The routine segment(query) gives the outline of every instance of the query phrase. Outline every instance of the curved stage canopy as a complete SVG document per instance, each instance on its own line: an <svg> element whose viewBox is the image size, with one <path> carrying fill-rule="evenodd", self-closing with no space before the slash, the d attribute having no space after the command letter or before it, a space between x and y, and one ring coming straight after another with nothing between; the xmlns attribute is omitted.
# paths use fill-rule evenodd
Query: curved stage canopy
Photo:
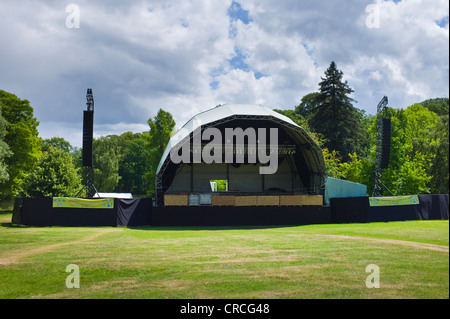
<svg viewBox="0 0 450 319"><path fill-rule="evenodd" d="M199 193L211 193L211 180L226 180L228 193L249 194L271 194L275 193L323 195L326 175L325 163L321 149L306 131L287 117L274 111L259 105L237 104L229 104L216 107L198 114L189 120L170 140L160 161L156 174L156 190L155 197L157 205L162 205L164 193L182 193L186 194ZM197 156L210 140L205 140L203 132L208 128L217 128L221 133L221 145L225 145L226 130L239 128L244 132L248 132L248 128L258 133L265 132L267 144L274 144L269 135L270 129L277 129L277 140L278 166L276 172L272 174L260 174L260 167L268 166L262 161L256 161L250 160L251 149L248 145L249 136L245 144L245 161L237 161L236 148L234 154L233 161L224 160L226 156L222 154L222 160L208 164ZM172 160L171 155L182 153L187 142L189 146L189 160L180 162ZM195 142L201 140L200 152L195 147ZM266 145L269 153L270 145Z"/></svg>

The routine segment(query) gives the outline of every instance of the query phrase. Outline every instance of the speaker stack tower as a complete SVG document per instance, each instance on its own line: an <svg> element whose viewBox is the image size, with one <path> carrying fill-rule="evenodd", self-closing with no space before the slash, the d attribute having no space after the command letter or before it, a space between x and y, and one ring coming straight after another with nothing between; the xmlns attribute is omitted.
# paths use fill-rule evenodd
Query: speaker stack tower
<svg viewBox="0 0 450 319"><path fill-rule="evenodd" d="M85 168L86 166L86 197L91 199L94 195L94 191L96 191L94 184L93 161L93 131L94 109L94 101L93 96L92 89L88 88L86 96L87 102L87 110L84 111L83 116L83 135L82 158L82 163Z"/></svg>
<svg viewBox="0 0 450 319"><path fill-rule="evenodd" d="M381 139L381 156L380 165L381 169L385 169L388 168L389 164L390 155L391 141L391 119L389 118L382 118L381 121L382 134Z"/></svg>
<svg viewBox="0 0 450 319"><path fill-rule="evenodd" d="M84 111L83 118L83 166L84 166L92 167L93 157L92 153L93 143L93 111Z"/></svg>

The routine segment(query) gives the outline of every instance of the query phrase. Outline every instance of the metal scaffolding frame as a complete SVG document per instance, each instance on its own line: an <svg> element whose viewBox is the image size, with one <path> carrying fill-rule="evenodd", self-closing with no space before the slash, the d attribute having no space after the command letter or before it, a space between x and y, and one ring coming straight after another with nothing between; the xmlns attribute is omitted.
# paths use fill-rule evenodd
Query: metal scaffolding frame
<svg viewBox="0 0 450 319"><path fill-rule="evenodd" d="M382 186L387 190L393 195L391 191L382 183L382 167L381 163L382 159L382 154L383 132L383 118L387 118L387 109L388 99L385 95L377 106L377 122L376 145L376 161L374 171L374 175L375 181L372 196L382 196Z"/></svg>

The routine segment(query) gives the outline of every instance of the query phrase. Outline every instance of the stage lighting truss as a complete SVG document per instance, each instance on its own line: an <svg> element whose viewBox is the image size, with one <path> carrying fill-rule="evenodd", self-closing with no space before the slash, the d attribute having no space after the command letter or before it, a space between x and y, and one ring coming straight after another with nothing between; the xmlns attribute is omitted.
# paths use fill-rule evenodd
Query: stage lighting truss
<svg viewBox="0 0 450 319"><path fill-rule="evenodd" d="M191 152L197 154L203 152L205 146L207 145L211 147L216 150L221 149L222 154L229 152L233 154L253 155L258 153L261 147L257 145L249 145L245 144L241 145L237 144L230 145L214 144L212 145L208 143L202 143L200 147L195 147L191 144ZM277 153L280 155L291 155L296 154L296 145L277 145ZM266 145L264 150L265 154L269 154L272 150L270 145Z"/></svg>

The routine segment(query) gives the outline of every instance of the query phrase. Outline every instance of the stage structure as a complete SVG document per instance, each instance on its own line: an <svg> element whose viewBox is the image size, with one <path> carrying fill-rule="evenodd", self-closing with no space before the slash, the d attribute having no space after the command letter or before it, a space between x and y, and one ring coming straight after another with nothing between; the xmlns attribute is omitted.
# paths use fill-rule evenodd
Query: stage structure
<svg viewBox="0 0 450 319"><path fill-rule="evenodd" d="M391 120L387 114L387 109L388 99L385 95L377 106L377 118L376 153L376 162L374 170L375 183L373 192L372 196L382 196L382 186L392 195L393 195L391 191L382 183L382 170L388 168L389 164L390 153L391 139Z"/></svg>
<svg viewBox="0 0 450 319"><path fill-rule="evenodd" d="M194 116L171 138L164 152L156 172L156 187L155 198L156 206L270 206L323 205L326 171L322 150L306 131L287 117L263 106L243 104L229 104L218 106ZM219 160L207 163L201 155L205 155L205 148L217 160L216 148L211 147L212 141L218 142L210 136L208 141L204 138L210 127L220 131L220 151ZM275 173L262 174L261 170L268 167L267 161L253 160L264 147L264 154L277 153L277 168ZM247 134L242 145L238 143L236 135L231 142L224 140L230 130ZM189 150L188 161L174 162L170 156L174 154L180 155L185 149ZM251 143L250 131L266 134L256 136L258 144ZM216 180L225 183L227 189L215 191ZM272 141L269 133L276 129L277 133L277 141ZM227 150L233 153L232 161L227 160ZM261 139L268 143L259 144ZM273 144L277 144L277 148L272 148ZM200 139L202 143L194 143Z"/></svg>
<svg viewBox="0 0 450 319"><path fill-rule="evenodd" d="M86 188L86 198L92 198L97 191L94 185L93 155L93 131L94 109L94 101L92 89L88 87L86 97L87 110L83 111L83 130L82 163L85 168L86 166L86 184L79 192L76 196L77 198L84 188Z"/></svg>

